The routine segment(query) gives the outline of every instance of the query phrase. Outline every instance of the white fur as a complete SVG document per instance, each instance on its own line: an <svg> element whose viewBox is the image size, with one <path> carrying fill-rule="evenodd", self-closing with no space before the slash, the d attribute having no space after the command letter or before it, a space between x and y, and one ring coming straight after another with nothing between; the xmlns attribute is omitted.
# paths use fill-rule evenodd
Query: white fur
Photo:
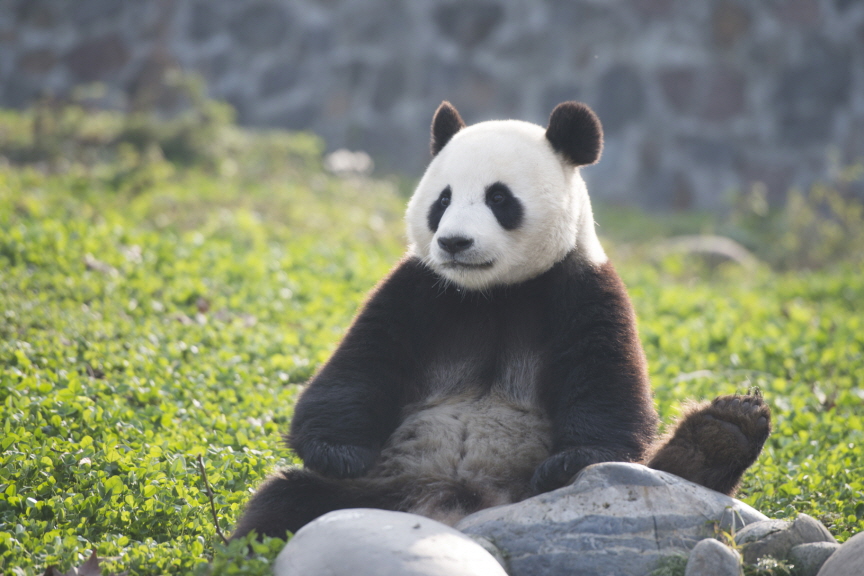
<svg viewBox="0 0 864 576"><path fill-rule="evenodd" d="M409 414L388 441L375 468L370 472L369 479L387 481L412 488L403 505L412 513L424 515L448 524L453 524L471 511L447 504L460 489L468 489L479 497L483 508L520 501L530 495L529 483L535 469L550 453L552 438L549 420L536 404L511 401L506 394L494 393L485 396L467 393L443 397L410 408Z"/></svg>
<svg viewBox="0 0 864 576"><path fill-rule="evenodd" d="M596 235L587 189L579 171L556 154L546 137L544 128L527 122L508 120L479 123L459 131L431 162L407 206L406 219L411 253L420 258L442 277L465 289L479 290L522 282L545 272L575 248L588 263L603 264L607 259ZM523 224L515 230L509 231L501 227L485 201L485 188L496 182L504 182L521 202L524 210ZM438 246L438 237L463 236L474 240L473 247L456 255L459 261L469 264L494 263L490 268L444 267L453 258ZM428 228L427 217L430 207L448 185L452 190L452 198L435 234Z"/></svg>

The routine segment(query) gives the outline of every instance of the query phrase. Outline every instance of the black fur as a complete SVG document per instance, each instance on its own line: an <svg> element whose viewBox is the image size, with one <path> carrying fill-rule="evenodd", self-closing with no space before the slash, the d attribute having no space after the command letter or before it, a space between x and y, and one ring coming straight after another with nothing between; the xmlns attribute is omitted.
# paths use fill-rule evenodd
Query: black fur
<svg viewBox="0 0 864 576"><path fill-rule="evenodd" d="M333 510L349 508L365 508L396 509L398 501L385 485L378 486L368 483L359 483L353 487L350 483L330 479L302 469L287 469L278 472L261 485L247 505L243 515L231 538L242 537L255 529L259 537L268 536L286 539L286 532L293 533L316 518Z"/></svg>
<svg viewBox="0 0 864 576"><path fill-rule="evenodd" d="M367 469L400 422L403 407L425 398L424 372L434 361L468 361L480 368L481 382L468 392L479 395L491 393L507 355L526 346L540 353L543 361L537 380L541 402L553 426L552 455L536 470L534 484L538 491L564 486L584 466L603 461L638 461L646 455L655 433L657 420L652 403L644 356L636 334L634 316L626 291L610 263L597 267L586 264L574 253L542 275L519 285L492 289L483 295L441 285L440 278L415 258L405 260L377 287L332 357L304 391L295 408L289 442L306 466L322 475L302 476L301 488L292 489L292 472L284 472L258 490L234 535L239 536L253 529L272 535L293 531L321 513L361 502L356 480L337 485L327 478L354 478ZM388 500L371 490L368 497L379 507L399 508L402 495L392 490ZM313 477L321 480L322 487L311 487ZM465 489L466 499L477 491Z"/></svg>
<svg viewBox="0 0 864 576"><path fill-rule="evenodd" d="M520 227L523 221L524 215L524 210L521 202L510 190L506 185L500 182L496 182L487 188L485 198L485 202L492 211L500 225L507 230L514 230Z"/></svg>
<svg viewBox="0 0 864 576"><path fill-rule="evenodd" d="M561 154L571 163L575 166L589 165L597 162L601 155L603 144L603 134L601 124L595 113L585 104L571 101L560 104L552 111L546 133L546 137L557 152Z"/></svg>
<svg viewBox="0 0 864 576"><path fill-rule="evenodd" d="M431 132L432 134L430 147L432 155L436 156L457 132L464 128L465 124L458 112L448 101L443 101L435 113L433 119Z"/></svg>
<svg viewBox="0 0 864 576"><path fill-rule="evenodd" d="M759 394L743 396L739 395L723 396L702 404L690 407L685 413L678 425L650 459L648 465L653 468L663 470L723 493L731 494L735 492L745 470L754 463L771 431L771 410Z"/></svg>
<svg viewBox="0 0 864 576"><path fill-rule="evenodd" d="M436 232L438 228L441 219L443 215L450 203L452 194L450 186L447 186L441 193L436 201L431 205L427 214L427 225L432 232Z"/></svg>

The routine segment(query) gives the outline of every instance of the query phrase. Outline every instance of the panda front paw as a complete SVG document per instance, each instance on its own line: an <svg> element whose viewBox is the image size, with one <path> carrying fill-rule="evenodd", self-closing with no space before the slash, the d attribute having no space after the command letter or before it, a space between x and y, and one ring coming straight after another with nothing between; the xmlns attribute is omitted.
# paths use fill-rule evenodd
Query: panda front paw
<svg viewBox="0 0 864 576"><path fill-rule="evenodd" d="M554 455L548 458L538 466L531 481L531 489L537 494L551 491L569 484L577 473L585 467L584 457L578 449L572 449Z"/></svg>
<svg viewBox="0 0 864 576"><path fill-rule="evenodd" d="M304 462L305 467L326 477L341 479L346 478L355 478L365 475L376 461L380 451L371 448L360 446L333 444L323 441L308 442L303 448L302 453L298 452Z"/></svg>

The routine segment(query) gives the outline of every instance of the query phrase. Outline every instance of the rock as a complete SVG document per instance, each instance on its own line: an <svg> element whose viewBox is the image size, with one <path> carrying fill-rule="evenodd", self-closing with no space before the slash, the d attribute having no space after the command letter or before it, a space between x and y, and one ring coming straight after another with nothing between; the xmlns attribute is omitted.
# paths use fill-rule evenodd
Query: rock
<svg viewBox="0 0 864 576"><path fill-rule="evenodd" d="M817 542L797 545L792 548L789 554L789 561L795 566L795 572L797 576L816 576L822 566L826 561L841 545L829 542Z"/></svg>
<svg viewBox="0 0 864 576"><path fill-rule="evenodd" d="M35 74L41 74L50 71L56 63L57 59L54 53L50 50L41 49L25 53L19 59L17 64L19 69L25 72Z"/></svg>
<svg viewBox="0 0 864 576"><path fill-rule="evenodd" d="M80 44L66 54L65 59L66 64L79 80L89 82L99 80L120 69L129 59L129 51L123 39L117 34L111 34L92 40L88 40Z"/></svg>
<svg viewBox="0 0 864 576"><path fill-rule="evenodd" d="M626 65L616 65L607 71L600 80L599 87L599 96L596 111L602 122L605 132L613 134L618 132L630 123L640 118L645 108L645 90L641 79L636 69Z"/></svg>
<svg viewBox="0 0 864 576"><path fill-rule="evenodd" d="M452 528L427 518L407 513L368 509L348 509L328 513L302 528L281 552L274 563L274 576L506 576L504 569L480 544Z"/></svg>
<svg viewBox="0 0 864 576"><path fill-rule="evenodd" d="M836 111L848 102L852 92L853 74L853 63L850 52L844 46L835 46L825 41L814 40L805 47L809 56L806 63L790 67L779 74L774 96L776 118L781 141L791 146L800 146L812 143L823 143L830 139L832 122Z"/></svg>
<svg viewBox="0 0 864 576"><path fill-rule="evenodd" d="M111 20L122 14L124 7L122 2L117 2L113 0L83 0L75 3L67 7L67 16L77 27L86 27L100 21Z"/></svg>
<svg viewBox="0 0 864 576"><path fill-rule="evenodd" d="M465 48L472 48L483 41L492 34L504 16L504 10L497 2L481 0L464 0L460 2L449 2L438 7L434 13L434 19L441 34L452 39Z"/></svg>
<svg viewBox="0 0 864 576"><path fill-rule="evenodd" d="M666 99L670 104L674 111L681 113L686 113L693 109L698 81L696 71L691 68L671 68L660 72L656 78Z"/></svg>
<svg viewBox="0 0 864 576"><path fill-rule="evenodd" d="M738 576L743 573L740 555L734 550L712 538L707 538L697 543L691 552L686 567L685 576Z"/></svg>
<svg viewBox="0 0 864 576"><path fill-rule="evenodd" d="M259 95L265 98L286 92L296 85L301 76L299 68L293 60L287 60L278 62L265 70L262 75L259 85Z"/></svg>
<svg viewBox="0 0 864 576"><path fill-rule="evenodd" d="M405 74L401 65L397 62L392 62L387 65L379 72L377 82L372 97L372 105L375 110L381 113L387 113L392 109L395 104L403 99L403 93L405 82Z"/></svg>
<svg viewBox="0 0 864 576"><path fill-rule="evenodd" d="M738 71L725 68L719 68L710 72L708 79L708 90L700 111L703 118L713 121L721 121L726 120L745 111L746 103L746 97L745 92L746 84L744 76Z"/></svg>
<svg viewBox="0 0 864 576"><path fill-rule="evenodd" d="M206 41L218 33L220 29L224 26L224 22L219 10L210 2L206 0L200 0L191 6L188 21L187 33L192 40L201 42Z"/></svg>
<svg viewBox="0 0 864 576"><path fill-rule="evenodd" d="M743 547L743 556L746 564L755 564L760 558L768 556L781 560L787 558L792 548L801 544L817 542L837 542L822 524L806 514L800 514L794 522L790 522L774 520L752 524L741 530L735 537L736 544Z"/></svg>
<svg viewBox="0 0 864 576"><path fill-rule="evenodd" d="M562 83L554 83L546 87L543 92L541 110L550 112L561 102L572 100L579 100L581 96L582 91L579 85L573 82L564 82Z"/></svg>
<svg viewBox="0 0 864 576"><path fill-rule="evenodd" d="M791 522L782 520L765 520L767 521L756 522L749 525L736 534L735 539L737 545L743 546L749 543L765 539L773 534L787 530L791 526Z"/></svg>
<svg viewBox="0 0 864 576"><path fill-rule="evenodd" d="M235 39L242 45L253 50L262 50L275 47L280 44L287 35L290 22L282 6L274 3L265 2L249 5L230 25L230 30Z"/></svg>
<svg viewBox="0 0 864 576"><path fill-rule="evenodd" d="M860 576L864 570L864 531L854 536L841 545L838 550L827 559L818 573L818 576Z"/></svg>
<svg viewBox="0 0 864 576"><path fill-rule="evenodd" d="M745 7L738 3L727 0L716 3L712 16L711 23L715 42L722 46L730 46L748 33L751 23L751 17L748 11Z"/></svg>
<svg viewBox="0 0 864 576"><path fill-rule="evenodd" d="M569 486L514 504L481 511L465 518L455 526L466 534L486 537L507 557L510 576L581 574L615 574L619 576L640 576L648 574L662 557L686 553L699 541L714 534L714 522L728 530L734 525L735 530L767 518L744 503L671 475L636 464L620 463L602 463L585 468Z"/></svg>

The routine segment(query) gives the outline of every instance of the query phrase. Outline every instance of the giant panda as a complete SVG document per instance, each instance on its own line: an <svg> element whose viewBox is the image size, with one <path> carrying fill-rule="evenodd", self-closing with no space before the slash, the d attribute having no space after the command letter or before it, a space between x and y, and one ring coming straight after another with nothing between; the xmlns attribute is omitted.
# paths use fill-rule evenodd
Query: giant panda
<svg viewBox="0 0 864 576"><path fill-rule="evenodd" d="M596 234L589 197L578 167L596 163L603 147L600 121L584 103L564 102L553 110L547 128L521 121L489 121L466 127L455 107L444 101L433 116L431 146L433 158L408 204L406 218L410 246L405 256L371 294L331 358L312 379L297 402L287 441L305 465L279 471L260 486L246 507L233 536L239 538L250 532L283 538L329 510L368 506L420 514L450 524L479 509L513 502L567 485L585 466L606 461L640 462L732 495L745 469L755 461L770 430L770 411L760 396L727 396L689 409L669 437L657 442L657 419L632 305Z"/></svg>

